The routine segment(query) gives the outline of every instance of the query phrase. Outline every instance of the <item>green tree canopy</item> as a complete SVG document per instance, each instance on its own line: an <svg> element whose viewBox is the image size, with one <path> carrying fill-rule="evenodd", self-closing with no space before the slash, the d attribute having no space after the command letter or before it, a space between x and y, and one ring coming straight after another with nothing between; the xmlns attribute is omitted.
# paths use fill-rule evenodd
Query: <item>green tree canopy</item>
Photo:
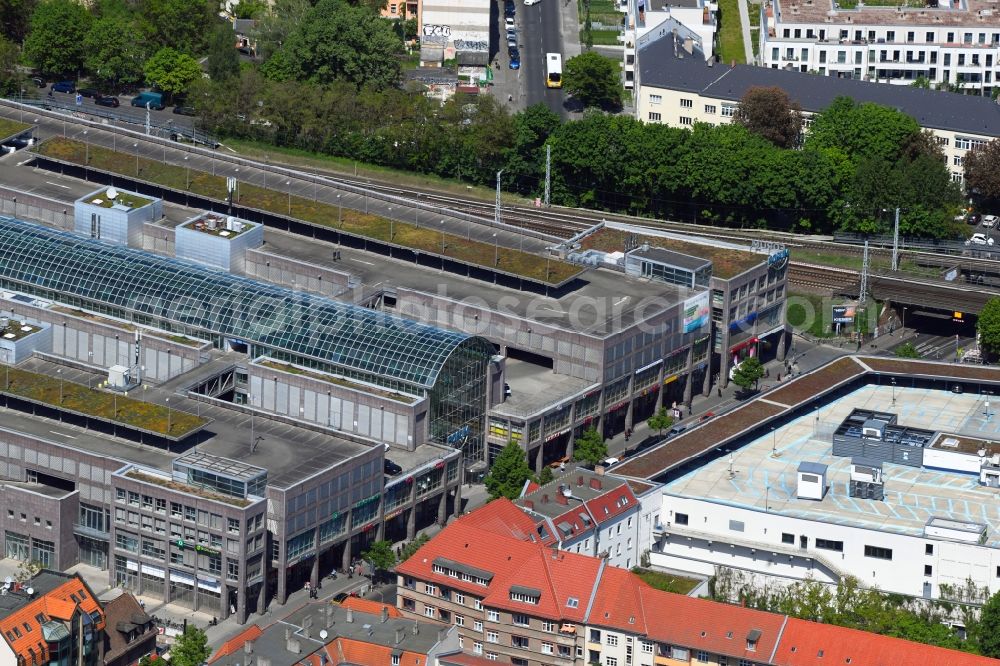
<svg viewBox="0 0 1000 666"><path fill-rule="evenodd" d="M319 0L276 53L264 65L261 71L274 80L297 80L328 85L339 78L360 87L369 86L379 90L393 86L400 80L401 67L396 54L401 51L402 45L391 24L366 7L351 6L340 0Z"/></svg>
<svg viewBox="0 0 1000 666"><path fill-rule="evenodd" d="M733 119L753 133L762 137L781 148L792 148L798 144L802 126L801 106L797 102L793 101L784 89L777 87L763 87L755 86L748 89L742 98Z"/></svg>
<svg viewBox="0 0 1000 666"><path fill-rule="evenodd" d="M732 380L736 385L745 390L756 388L757 384L764 374L764 369L757 356L751 356L743 360L732 374Z"/></svg>
<svg viewBox="0 0 1000 666"><path fill-rule="evenodd" d="M23 53L26 60L46 75L55 76L76 75L82 68L86 50L85 41L93 20L89 12L80 3L73 0L44 0L36 8L31 18L30 31L24 42Z"/></svg>
<svg viewBox="0 0 1000 666"><path fill-rule="evenodd" d="M969 191L983 198L993 200L1000 199L1000 141L992 140L987 143L976 146L967 151L963 159L966 186Z"/></svg>
<svg viewBox="0 0 1000 666"><path fill-rule="evenodd" d="M502 497L513 499L519 497L526 481L532 477L532 473L526 459L525 451L515 442L511 441L504 448L494 461L492 466L484 479L485 485L491 499Z"/></svg>
<svg viewBox="0 0 1000 666"><path fill-rule="evenodd" d="M0 0L0 35L16 43L21 43L28 31L31 18L37 4L37 0Z"/></svg>
<svg viewBox="0 0 1000 666"><path fill-rule="evenodd" d="M240 65L238 53L235 47L235 37L232 29L227 22L217 26L212 32L208 41L208 55L206 65L207 72L213 80L225 81L238 75L240 71Z"/></svg>
<svg viewBox="0 0 1000 666"><path fill-rule="evenodd" d="M146 33L153 46L168 47L190 55L201 54L206 44L206 40L216 22L215 11L218 4L209 0L140 0L140 9L141 15L147 24Z"/></svg>
<svg viewBox="0 0 1000 666"><path fill-rule="evenodd" d="M84 44L86 52L85 65L96 81L116 91L121 85L139 84L143 79L143 65L147 56L142 40L136 39L136 26L131 20L121 15L115 14L95 21L88 32Z"/></svg>
<svg viewBox="0 0 1000 666"><path fill-rule="evenodd" d="M554 479L554 473L551 467L547 466L542 469L542 470L538 477L537 481L539 485L544 485L550 482Z"/></svg>
<svg viewBox="0 0 1000 666"><path fill-rule="evenodd" d="M251 33L257 39L257 54L265 60L269 59L290 37L304 21L306 15L312 10L312 3L308 0L275 0L271 6L257 22Z"/></svg>
<svg viewBox="0 0 1000 666"><path fill-rule="evenodd" d="M210 656L212 651L207 642L207 638L204 631L188 623L183 634L177 638L170 652L170 666L202 666Z"/></svg>
<svg viewBox="0 0 1000 666"><path fill-rule="evenodd" d="M874 158L891 164L897 160L901 153L901 149L912 135L921 131L915 119L892 108L867 102L860 104L847 97L839 97L830 106L815 117L809 129L806 146L815 149L831 149L839 151L855 162L865 158Z"/></svg>
<svg viewBox="0 0 1000 666"><path fill-rule="evenodd" d="M18 69L18 64L20 57L18 46L0 34L0 95L17 96L26 85L26 77L21 74Z"/></svg>
<svg viewBox="0 0 1000 666"><path fill-rule="evenodd" d="M1000 354L1000 298L994 297L987 302L980 313L978 318L977 329L980 347L990 355Z"/></svg>
<svg viewBox="0 0 1000 666"><path fill-rule="evenodd" d="M1000 591L992 594L982 608L975 634L979 650L983 655L994 658L1000 658Z"/></svg>
<svg viewBox="0 0 1000 666"><path fill-rule="evenodd" d="M574 455L575 460L584 462L595 465L608 457L608 450L604 439L598 431L593 427L589 427L583 432L581 437L575 440Z"/></svg>
<svg viewBox="0 0 1000 666"><path fill-rule="evenodd" d="M201 78L202 72L198 62L190 56L171 48L163 48L158 51L146 62L144 70L146 79L148 83L171 95L175 95L186 91L193 82Z"/></svg>
<svg viewBox="0 0 1000 666"><path fill-rule="evenodd" d="M392 548L392 543L386 540L380 540L372 543L368 549L362 553L362 558L371 564L375 573L386 572L392 569L396 563L396 555Z"/></svg>
<svg viewBox="0 0 1000 666"><path fill-rule="evenodd" d="M588 51L577 56L570 58L565 62L563 74L563 87L567 92L586 106L593 106L605 108L618 108L621 103L621 86L617 63L593 51Z"/></svg>
<svg viewBox="0 0 1000 666"><path fill-rule="evenodd" d="M914 359L923 357L917 349L912 343L907 342L895 348L894 353L897 358L905 358Z"/></svg>
<svg viewBox="0 0 1000 666"><path fill-rule="evenodd" d="M655 414L647 420L647 424L650 429L657 431L660 436L663 436L663 431L668 429L673 425L674 421L672 417L669 413L666 407L661 406L657 413Z"/></svg>
<svg viewBox="0 0 1000 666"><path fill-rule="evenodd" d="M403 546L399 560L400 563L404 562L414 555L419 549L429 541L429 538L426 534L422 533L416 536L416 538L408 542Z"/></svg>

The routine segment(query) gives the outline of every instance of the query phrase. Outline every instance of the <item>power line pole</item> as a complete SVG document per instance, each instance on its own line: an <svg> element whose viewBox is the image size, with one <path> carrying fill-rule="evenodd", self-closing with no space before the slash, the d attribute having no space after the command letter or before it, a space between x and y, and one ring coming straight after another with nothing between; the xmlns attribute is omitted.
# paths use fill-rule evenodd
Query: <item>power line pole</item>
<svg viewBox="0 0 1000 666"><path fill-rule="evenodd" d="M544 198L544 203L545 207L550 207L550 188L551 166L551 145L546 145L546 162L545 175Z"/></svg>
<svg viewBox="0 0 1000 666"><path fill-rule="evenodd" d="M504 170L502 169L497 172L496 179L495 217L495 225L498 229L502 221L501 210L501 176Z"/></svg>
<svg viewBox="0 0 1000 666"><path fill-rule="evenodd" d="M867 300L869 284L868 286L870 264L869 263L869 245L867 239L864 244L863 261L860 283L858 309L863 308Z"/></svg>
<svg viewBox="0 0 1000 666"><path fill-rule="evenodd" d="M893 271L898 271L899 232L900 216L900 208L896 206L895 211L894 233L893 242L893 247L891 267Z"/></svg>

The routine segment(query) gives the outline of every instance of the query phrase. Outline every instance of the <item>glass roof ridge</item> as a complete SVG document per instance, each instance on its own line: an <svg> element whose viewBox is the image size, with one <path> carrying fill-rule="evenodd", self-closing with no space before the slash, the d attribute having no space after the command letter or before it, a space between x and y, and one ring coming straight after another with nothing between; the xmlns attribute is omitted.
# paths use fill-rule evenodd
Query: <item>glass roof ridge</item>
<svg viewBox="0 0 1000 666"><path fill-rule="evenodd" d="M446 360L463 342L475 336L447 330L394 315L230 273L215 268L119 246L15 218L0 215L0 280L23 285L30 290L44 289L182 324L214 333L307 357L368 375L379 376L426 388L432 388Z"/></svg>

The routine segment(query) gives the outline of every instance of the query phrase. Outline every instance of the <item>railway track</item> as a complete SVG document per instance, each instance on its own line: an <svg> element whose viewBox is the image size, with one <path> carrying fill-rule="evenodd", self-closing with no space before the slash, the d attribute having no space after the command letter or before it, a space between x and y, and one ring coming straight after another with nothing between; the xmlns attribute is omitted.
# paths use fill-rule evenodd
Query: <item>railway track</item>
<svg viewBox="0 0 1000 666"><path fill-rule="evenodd" d="M850 269L836 268L813 264L797 262L791 262L789 266L788 283L800 286L837 291L856 286L859 280L858 272Z"/></svg>

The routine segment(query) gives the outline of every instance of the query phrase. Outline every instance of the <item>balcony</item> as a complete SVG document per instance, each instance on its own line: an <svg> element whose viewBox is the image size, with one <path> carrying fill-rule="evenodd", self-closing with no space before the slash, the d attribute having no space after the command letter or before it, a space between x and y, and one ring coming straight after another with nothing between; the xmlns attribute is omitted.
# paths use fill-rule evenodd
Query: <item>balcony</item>
<svg viewBox="0 0 1000 666"><path fill-rule="evenodd" d="M110 541L110 532L87 526L76 522L73 526L73 533L77 535L97 540L106 541Z"/></svg>

